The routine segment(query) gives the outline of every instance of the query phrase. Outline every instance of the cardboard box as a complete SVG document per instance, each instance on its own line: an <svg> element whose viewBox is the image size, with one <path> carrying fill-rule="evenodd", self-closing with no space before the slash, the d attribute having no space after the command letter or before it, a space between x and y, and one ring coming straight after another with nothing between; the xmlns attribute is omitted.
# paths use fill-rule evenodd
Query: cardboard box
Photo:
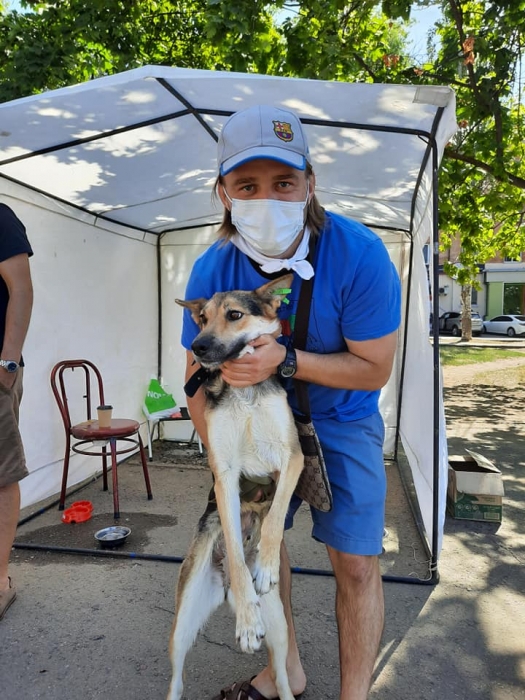
<svg viewBox="0 0 525 700"><path fill-rule="evenodd" d="M469 456L449 456L447 507L448 513L457 519L462 519L497 522L502 522L502 499L504 491L501 471L488 459L477 453L467 450Z"/></svg>

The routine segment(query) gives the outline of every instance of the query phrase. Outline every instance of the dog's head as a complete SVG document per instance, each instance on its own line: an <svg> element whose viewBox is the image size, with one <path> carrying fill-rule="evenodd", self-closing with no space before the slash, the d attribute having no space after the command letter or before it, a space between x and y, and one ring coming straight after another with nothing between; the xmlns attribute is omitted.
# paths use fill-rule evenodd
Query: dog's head
<svg viewBox="0 0 525 700"><path fill-rule="evenodd" d="M214 369L226 361L237 358L248 352L253 352L253 348L247 344L263 334L280 335L281 327L277 312L293 280L293 274L287 274L260 287L253 291L234 291L217 293L208 300L202 299L187 301L176 299L176 303L190 310L193 318L201 330L192 344L192 349L195 359L207 369Z"/></svg>

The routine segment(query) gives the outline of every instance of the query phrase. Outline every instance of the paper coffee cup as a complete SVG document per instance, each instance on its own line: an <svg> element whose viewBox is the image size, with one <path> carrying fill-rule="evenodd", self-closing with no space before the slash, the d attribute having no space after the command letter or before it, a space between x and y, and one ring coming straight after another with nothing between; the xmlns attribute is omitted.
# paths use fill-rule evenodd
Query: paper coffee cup
<svg viewBox="0 0 525 700"><path fill-rule="evenodd" d="M98 419L99 428L107 428L111 427L111 423L112 411L113 407L110 405L102 405L97 407Z"/></svg>

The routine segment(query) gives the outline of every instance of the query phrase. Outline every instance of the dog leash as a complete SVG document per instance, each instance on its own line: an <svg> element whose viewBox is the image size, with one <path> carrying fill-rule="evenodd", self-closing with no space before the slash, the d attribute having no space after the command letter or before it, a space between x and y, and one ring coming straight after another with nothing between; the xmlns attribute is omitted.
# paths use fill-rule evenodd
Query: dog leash
<svg viewBox="0 0 525 700"><path fill-rule="evenodd" d="M305 350L307 341L308 330L308 326L313 288L314 275L309 280L302 279L296 314L293 341L293 348L300 350ZM308 392L308 383L301 380L293 379L293 383L299 410L303 416L305 421L310 421L311 417L310 404ZM313 267L316 243L315 237L311 237L309 251L307 259Z"/></svg>

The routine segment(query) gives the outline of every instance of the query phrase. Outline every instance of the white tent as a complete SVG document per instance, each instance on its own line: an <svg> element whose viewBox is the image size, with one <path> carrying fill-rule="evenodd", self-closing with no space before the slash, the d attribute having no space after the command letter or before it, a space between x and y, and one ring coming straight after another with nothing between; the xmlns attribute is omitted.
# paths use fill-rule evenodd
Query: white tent
<svg viewBox="0 0 525 700"><path fill-rule="evenodd" d="M180 404L184 404L183 384L184 354L179 342L181 314L172 300L183 295L191 264L212 240L222 212L210 195L216 175L216 139L230 113L257 103L271 103L296 111L305 125L317 178L317 193L325 207L360 220L382 235L403 281L404 316L395 370L380 398L386 426L385 454L395 454L399 436L409 461L425 531L436 564L444 522L447 458L437 352L428 339L429 301L423 246L430 240L437 256L437 169L445 144L455 131L455 95L448 87L353 84L149 66L0 105L0 197L23 219L36 255L31 263L36 292L33 318L25 349L27 368L21 426L31 475L21 483L24 506L59 491L64 436L49 385L50 370L58 360L85 356L100 367L107 383L106 395L119 414L140 419L142 401L149 378L159 372ZM98 460L77 455L72 458L70 486L99 469Z"/></svg>

